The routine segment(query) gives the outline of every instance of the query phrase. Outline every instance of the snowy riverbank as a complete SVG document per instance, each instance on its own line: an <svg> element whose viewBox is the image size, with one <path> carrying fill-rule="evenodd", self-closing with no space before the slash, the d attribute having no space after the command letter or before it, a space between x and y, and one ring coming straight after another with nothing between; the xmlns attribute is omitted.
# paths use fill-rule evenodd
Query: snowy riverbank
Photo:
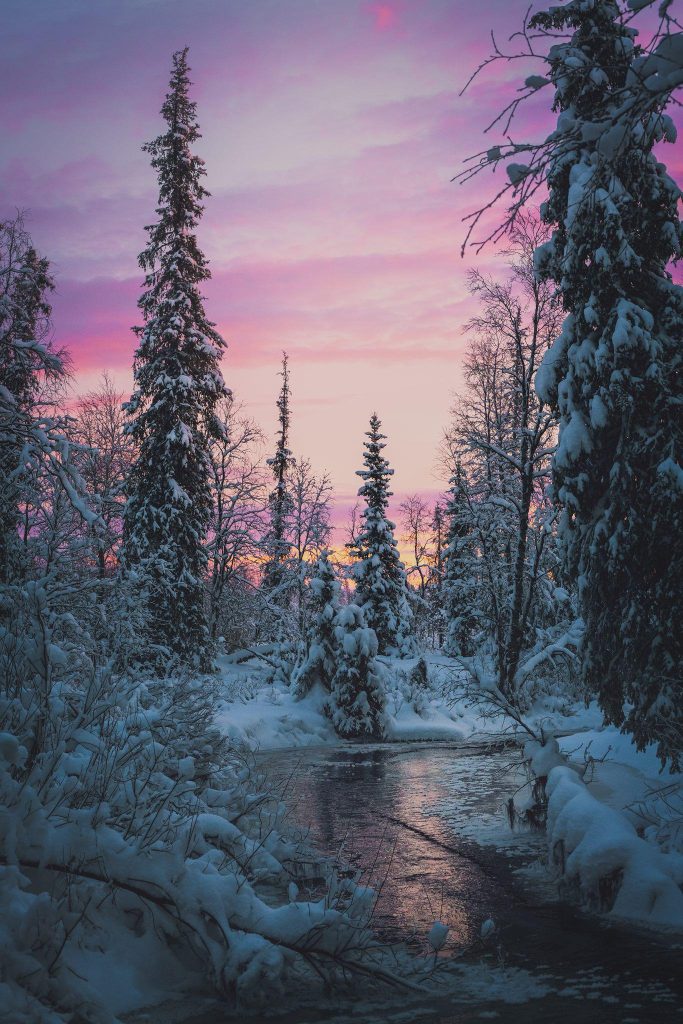
<svg viewBox="0 0 683 1024"><path fill-rule="evenodd" d="M255 659L237 664L228 657L218 658L222 697L217 723L224 733L251 750L270 750L341 743L324 711L326 693L317 686L303 699L298 699L290 687L280 682L269 683L267 665ZM386 739L391 742L440 741L461 742L513 734L509 723L500 716L490 716L466 699L463 669L452 659L439 654L426 657L429 679L427 686L419 686L410 676L418 660L380 658L386 692ZM595 704L589 708L548 697L529 713L529 723L557 733L600 731L602 718Z"/></svg>
<svg viewBox="0 0 683 1024"><path fill-rule="evenodd" d="M638 752L630 738L611 726L604 726L598 706L546 697L529 711L527 721L534 730L557 736L557 756L549 768L549 854L573 890L590 902L588 889L597 890L608 875L623 892L610 909L612 915L664 927L683 928L683 825L682 774L662 771L653 746ZM462 671L454 660L434 655L428 657L429 686L417 687L410 677L415 661L382 660L387 693L386 730L388 742L433 742L470 743L517 736L522 745L526 736L499 716L492 716L466 699ZM267 683L267 670L256 660L237 665L224 658L220 664L223 697L217 725L236 742L256 751L341 744L324 712L325 693L316 687L304 700L297 700L287 685ZM500 842L501 828L493 827L474 837L480 842ZM514 798L521 808L530 794L523 791Z"/></svg>

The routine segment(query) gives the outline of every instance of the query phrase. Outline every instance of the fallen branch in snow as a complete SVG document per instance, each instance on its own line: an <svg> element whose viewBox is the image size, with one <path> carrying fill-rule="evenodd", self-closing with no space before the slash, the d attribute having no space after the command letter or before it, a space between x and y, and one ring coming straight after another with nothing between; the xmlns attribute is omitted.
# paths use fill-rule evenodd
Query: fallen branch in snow
<svg viewBox="0 0 683 1024"><path fill-rule="evenodd" d="M262 652L253 650L245 647L243 650L247 656L256 658L271 666L272 668L277 669L278 663L270 659Z"/></svg>
<svg viewBox="0 0 683 1024"><path fill-rule="evenodd" d="M363 923L344 921L342 912L328 909L325 916L332 915L328 921L320 917L297 934L288 937L286 928L269 926L268 916L264 915L259 919L260 929L250 926L238 912L234 932L260 937L280 948L300 956L311 966L324 964L409 991L422 992L419 985L389 970L372 958L385 954L385 947L370 940ZM182 910L183 901L176 900L158 883L151 880L132 881L113 877L78 864L42 863L38 860L21 859L18 864L10 865L5 857L0 856L0 866L14 866L22 870L36 870L52 872L70 878L78 878L135 896L145 905L154 907L168 915L179 928L201 944L204 954L211 956L211 946L202 930ZM218 909L215 914L203 905L200 915L209 919L222 938L227 952L231 948L232 928L226 928ZM297 910L308 911L310 921L312 904L291 904L278 908L267 907L263 907L277 915L278 910ZM326 941L335 930L335 924L340 944L325 949ZM155 886L160 892L150 891L150 886Z"/></svg>
<svg viewBox="0 0 683 1024"><path fill-rule="evenodd" d="M581 620L577 618L563 635L546 646L536 653L528 657L520 666L515 675L515 689L517 693L528 677L543 663L560 655L575 663L578 659L576 652L582 636L584 628Z"/></svg>

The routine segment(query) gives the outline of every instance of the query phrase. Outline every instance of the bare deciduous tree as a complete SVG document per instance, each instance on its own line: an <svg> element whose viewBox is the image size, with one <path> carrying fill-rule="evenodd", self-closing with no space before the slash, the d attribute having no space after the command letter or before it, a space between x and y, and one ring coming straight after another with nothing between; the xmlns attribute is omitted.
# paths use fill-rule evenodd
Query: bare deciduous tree
<svg viewBox="0 0 683 1024"><path fill-rule="evenodd" d="M213 441L210 450L210 466L214 508L208 545L209 555L208 597L210 634L214 640L226 615L231 618L225 606L227 598L243 607L246 593L254 589L257 564L261 553L260 539L266 527L268 502L267 489L267 472L262 463L260 449L264 439L260 428L250 419L245 416L231 395L219 403L218 413L225 428L224 436Z"/></svg>
<svg viewBox="0 0 683 1024"><path fill-rule="evenodd" d="M498 687L512 698L528 675L523 655L533 647L532 626L537 622L541 584L549 578L546 551L553 511L544 495L555 443L555 414L535 395L534 378L542 357L556 336L561 320L561 308L550 286L539 282L533 270L533 252L544 237L544 228L531 217L519 215L508 252L512 276L502 284L475 271L470 276L470 290L481 301L481 311L466 325L473 338L466 363L466 390L457 406L449 444L458 454L468 483L464 493L474 544L473 572L478 572L485 597L483 607L493 638Z"/></svg>
<svg viewBox="0 0 683 1024"><path fill-rule="evenodd" d="M316 475L309 459L299 459L293 469L290 478L291 512L288 534L291 554L290 559L293 581L296 587L299 625L301 632L305 628L306 612L306 579L313 565L322 552L328 547L332 530L330 521L332 485L329 474Z"/></svg>
<svg viewBox="0 0 683 1024"><path fill-rule="evenodd" d="M98 389L83 396L79 401L74 435L83 447L78 457L79 468L104 528L98 530L93 539L99 575L101 579L118 564L118 555L122 534L122 512L125 499L123 489L135 457L135 447L131 437L124 432L126 417L122 407L124 395L117 391L108 373L104 372Z"/></svg>
<svg viewBox="0 0 683 1024"><path fill-rule="evenodd" d="M429 502L419 494L408 495L399 507L404 531L403 540L409 547L411 554L411 564L406 566L406 576L409 584L417 588L420 596L424 599L430 575L430 568L434 561L434 552L431 545L431 526L433 519L433 510Z"/></svg>

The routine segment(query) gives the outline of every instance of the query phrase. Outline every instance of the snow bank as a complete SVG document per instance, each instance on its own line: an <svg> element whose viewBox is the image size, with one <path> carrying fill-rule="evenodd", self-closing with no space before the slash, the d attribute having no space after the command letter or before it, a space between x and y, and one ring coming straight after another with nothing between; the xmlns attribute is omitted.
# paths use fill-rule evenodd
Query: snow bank
<svg viewBox="0 0 683 1024"><path fill-rule="evenodd" d="M246 695L243 691L245 673L230 673L224 668L224 698L216 719L217 727L234 742L252 751L321 745L339 742L330 721L322 711L326 695L320 686L314 686L304 699L299 700L292 690L278 684L266 684L259 674L246 676Z"/></svg>
<svg viewBox="0 0 683 1024"><path fill-rule="evenodd" d="M412 706L405 704L387 716L386 738L395 742L432 741L456 741L465 739L466 731L448 712L446 708L434 701L418 713Z"/></svg>
<svg viewBox="0 0 683 1024"><path fill-rule="evenodd" d="M341 743L323 709L327 694L319 684L303 697L281 680L267 681L267 667L257 659L237 665L231 656L224 656L217 660L222 677L222 704L215 724L234 742L250 750L271 750ZM456 742L504 733L509 738L509 725L502 715L482 714L482 709L472 704L465 691L465 674L459 662L446 656L431 653L425 657L428 668L428 683L424 686L417 685L411 678L418 659L379 657L386 694L385 738L391 742L438 741ZM552 695L545 694L538 698L527 717L532 727L540 726L556 732L577 727L593 730L595 736L603 717L594 703L589 708Z"/></svg>
<svg viewBox="0 0 683 1024"><path fill-rule="evenodd" d="M582 902L608 910L612 916L683 929L683 855L676 851L664 852L654 843L642 838L625 812L606 803L590 790L577 770L569 765L556 739L552 738L543 743L529 742L524 749L532 772L539 779L546 778L548 843L553 861L565 879L577 887ZM628 774L629 768L622 764L618 775ZM618 784L611 793L615 797L623 791Z"/></svg>
<svg viewBox="0 0 683 1024"><path fill-rule="evenodd" d="M586 896L600 889L600 884L611 877L617 880L618 890L610 913L615 916L683 928L683 856L676 853L664 853L640 837L625 815L597 800L572 768L561 765L551 769L546 786L548 797L548 838L554 851L561 843L563 872L571 879L576 879Z"/></svg>

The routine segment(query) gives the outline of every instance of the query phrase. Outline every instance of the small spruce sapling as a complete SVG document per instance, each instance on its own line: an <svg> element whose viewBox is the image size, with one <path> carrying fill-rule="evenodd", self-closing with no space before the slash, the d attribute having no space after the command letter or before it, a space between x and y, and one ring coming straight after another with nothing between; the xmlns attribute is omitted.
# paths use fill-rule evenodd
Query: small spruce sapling
<svg viewBox="0 0 683 1024"><path fill-rule="evenodd" d="M381 737L384 733L384 712L385 700L383 687L375 660L378 649L377 637L374 631L367 626L363 609L354 603L340 609L335 622L335 635L338 651L337 667L332 681L331 696L327 709L335 729L339 735L346 738Z"/></svg>
<svg viewBox="0 0 683 1024"><path fill-rule="evenodd" d="M304 697L317 682L329 691L331 687L339 656L338 642L335 632L335 626L339 610L340 585L329 557L329 551L324 551L316 561L310 585L309 623L306 636L306 653L303 661L296 669L291 679L297 696Z"/></svg>

